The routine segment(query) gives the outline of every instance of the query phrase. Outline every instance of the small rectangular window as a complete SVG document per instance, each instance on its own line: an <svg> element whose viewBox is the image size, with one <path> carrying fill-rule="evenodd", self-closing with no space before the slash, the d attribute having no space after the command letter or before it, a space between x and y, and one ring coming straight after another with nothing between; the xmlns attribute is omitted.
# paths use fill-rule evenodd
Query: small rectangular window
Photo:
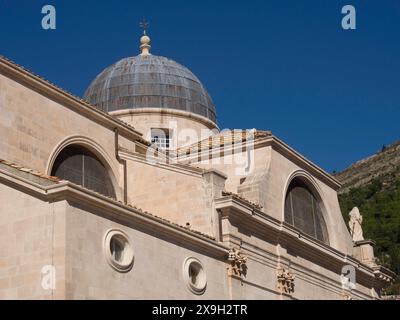
<svg viewBox="0 0 400 320"><path fill-rule="evenodd" d="M151 131L151 143L156 145L159 148L164 150L168 150L171 148L172 144L170 131L169 129L159 128L152 128Z"/></svg>

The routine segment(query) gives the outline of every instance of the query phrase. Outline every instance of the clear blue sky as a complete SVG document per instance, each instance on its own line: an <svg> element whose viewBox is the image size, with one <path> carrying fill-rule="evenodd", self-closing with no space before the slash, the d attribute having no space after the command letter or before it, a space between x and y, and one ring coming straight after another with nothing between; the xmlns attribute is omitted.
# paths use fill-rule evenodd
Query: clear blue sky
<svg viewBox="0 0 400 320"><path fill-rule="evenodd" d="M124 57L138 54L138 40L141 34L138 23L144 17L151 22L149 33L152 39L152 53L171 58L191 69L200 79L209 91L217 108L220 128L256 128L269 130L308 158L328 171L341 170L355 161L369 155L400 138L400 0L330 0L196 1L192 0L150 1L49 0L45 1L25 0L0 0L0 53L80 97L91 81L103 68ZM41 7L46 4L53 4L57 10L57 30L45 32L41 27ZM341 28L341 8L347 4L355 5L357 12L357 31L346 31Z"/></svg>

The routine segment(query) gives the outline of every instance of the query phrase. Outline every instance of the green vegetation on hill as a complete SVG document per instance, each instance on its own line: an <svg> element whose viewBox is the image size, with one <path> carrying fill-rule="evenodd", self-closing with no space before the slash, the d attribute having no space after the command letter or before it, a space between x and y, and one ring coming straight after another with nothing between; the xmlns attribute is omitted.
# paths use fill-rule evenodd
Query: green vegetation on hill
<svg viewBox="0 0 400 320"><path fill-rule="evenodd" d="M339 199L341 208L345 222L349 219L348 214L353 207L357 206L363 216L363 224L364 238L376 241L375 254L379 263L400 275L400 166L397 169L388 174L379 177L372 180L366 185L350 189L347 193L340 194ZM397 284L391 288L392 293L399 293L400 286ZM398 283L400 279L396 279Z"/></svg>

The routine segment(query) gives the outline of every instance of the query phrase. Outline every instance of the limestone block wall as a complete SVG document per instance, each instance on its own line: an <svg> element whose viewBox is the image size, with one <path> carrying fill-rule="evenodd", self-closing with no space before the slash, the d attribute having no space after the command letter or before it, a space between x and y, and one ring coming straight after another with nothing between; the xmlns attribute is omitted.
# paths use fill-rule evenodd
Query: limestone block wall
<svg viewBox="0 0 400 320"><path fill-rule="evenodd" d="M324 210L324 218L328 229L329 241L332 247L344 253L352 254L353 250L352 240L344 222L341 212L336 191L314 175L305 172L304 168L290 160L275 150L272 150L271 164L267 182L267 191L264 195L265 199L265 211L276 219L283 220L284 214L284 202L287 188L291 178L297 173L306 174L305 178L315 183L317 189L316 191L322 199Z"/></svg>
<svg viewBox="0 0 400 320"><path fill-rule="evenodd" d="M246 274L240 278L232 278L232 298L237 299L276 300L281 298L277 289L277 284L276 271L279 261L279 257L277 253L277 245L275 239L269 235L257 235L256 233L241 225L240 221L230 221L228 227L231 240L236 247L240 245L243 255L247 257L246 270ZM228 230L223 227L225 233Z"/></svg>
<svg viewBox="0 0 400 320"><path fill-rule="evenodd" d="M106 212L96 211L70 203L67 212L67 231L66 240L67 244L66 265L66 299L229 299L229 292L226 273L226 264L222 261L211 257L200 250L190 247L187 243L172 241L161 234L147 230L136 224L119 220L105 218ZM103 252L103 236L111 227L123 230L131 240L134 252L134 263L132 269L126 273L120 273L111 268L105 259ZM182 274L184 260L189 257L194 257L200 260L204 267L207 277L207 288L203 295L197 295L188 290Z"/></svg>
<svg viewBox="0 0 400 320"><path fill-rule="evenodd" d="M72 140L80 144L85 143L108 165L114 181L117 195L121 200L123 182L122 167L115 157L115 143L114 132L112 128L108 128L92 119L84 112L84 105L81 113L75 111L27 87L5 76L0 74L0 137L0 158L49 174L51 170L51 160L60 145ZM132 141L120 135L119 144L127 150L135 151L135 145Z"/></svg>
<svg viewBox="0 0 400 320"><path fill-rule="evenodd" d="M154 229L154 225L139 222L143 220L118 215L99 202L90 204L77 200L56 200L50 203L37 192L31 189L22 191L14 186L8 186L9 180L0 182L0 263L0 299L229 299L230 293L226 273L225 248L209 250L211 245L201 245L201 240L188 241L181 232L161 227ZM104 237L110 228L121 230L129 237L134 252L134 263L132 269L127 272L119 272L112 268L106 259ZM186 258L197 258L204 267L207 283L205 293L198 295L189 290L183 274L183 265ZM42 287L46 277L42 267L54 266L55 288ZM90 192L85 192L89 198Z"/></svg>
<svg viewBox="0 0 400 320"><path fill-rule="evenodd" d="M227 178L225 185L226 191L237 193L246 191L246 194L249 199L257 200L258 204L264 205L264 200L261 195L265 195L265 187L271 161L271 148L262 148L250 151L250 161L247 153L237 150L221 157L220 156L216 156L211 159L204 157L204 160L194 163L194 165L207 169L214 168L226 174ZM261 181L265 181L264 185L262 185ZM245 170L249 167L248 171Z"/></svg>
<svg viewBox="0 0 400 320"><path fill-rule="evenodd" d="M204 160L194 165L206 168L215 168L223 172L227 175L226 186L227 190L238 194L249 200L262 206L262 210L269 215L281 221L284 219L284 202L287 189L291 179L296 173L300 173L315 184L322 199L325 210L324 216L328 229L330 245L336 249L349 254L353 254L352 242L341 213L336 191L308 170L301 159L295 162L276 150L271 146L264 146L264 147L253 150L253 164L250 171L247 175L237 175L238 164L222 157L209 160Z"/></svg>
<svg viewBox="0 0 400 320"><path fill-rule="evenodd" d="M245 278L241 280L234 278L231 280L232 292L232 299L240 300L243 299L248 300L279 300L280 297L276 289L276 274L275 268L261 260L253 258L249 255L247 264L248 268L248 272Z"/></svg>
<svg viewBox="0 0 400 320"><path fill-rule="evenodd" d="M65 202L50 204L27 194L16 190L0 182L0 299L65 299L65 246L66 248ZM43 275L49 275L49 269L41 269L46 266L54 266L56 271L55 286L54 290L50 287L42 287Z"/></svg>
<svg viewBox="0 0 400 320"><path fill-rule="evenodd" d="M233 299L289 299L312 300L341 300L346 299L341 281L341 267L347 263L331 260L329 261L322 248L314 248L301 241L292 239L289 241L272 230L251 227L256 223L245 220L248 218L230 217L229 219L225 218L222 230L225 235L224 239L229 245L240 246L242 254L247 257L247 263L246 274L240 278L231 278ZM356 286L351 293L352 299L372 299L377 297L372 295L373 285L371 281L372 274L371 270L367 280L360 270L356 270ZM278 288L277 271L281 267L294 275L294 290L289 294L281 294Z"/></svg>
<svg viewBox="0 0 400 320"><path fill-rule="evenodd" d="M302 300L305 299L346 299L346 294L348 291L344 290L341 283L341 270L344 264L336 264L327 261L317 254L311 254L310 251L300 250L292 244L285 244L284 247L285 248L284 257L290 261L290 269L296 277L295 282L296 286L293 294L293 298ZM355 279L356 283L351 292L352 299L358 300L378 298L373 295L373 283L370 279L374 277L370 272L368 280L363 273L362 268L355 267L356 275Z"/></svg>
<svg viewBox="0 0 400 320"><path fill-rule="evenodd" d="M181 169L166 165L153 165L145 161L136 161L128 160L127 165L128 189L128 198L130 203L142 209L176 223L185 226L188 222L194 230L202 232L212 236L217 236L215 226L218 222L215 216L215 211L212 206L214 199L222 195L223 181L219 187L214 186L213 181L206 179L201 171L195 172Z"/></svg>
<svg viewBox="0 0 400 320"><path fill-rule="evenodd" d="M103 200L92 200L93 192L81 190L83 194L63 199L62 193L51 202L44 195L40 197L31 185L29 189L2 179L0 188L0 298L17 299L203 299L281 299L285 298L308 299L342 299L339 268L326 261L320 250L305 249L299 246L299 240L281 241L276 232L265 232L251 220L253 216L226 219L222 231L226 247L240 244L243 253L247 256L247 273L242 279L228 277L225 249L218 249L218 254L209 247L219 244L211 240L207 246L199 240L191 242L181 235L182 231L161 228L134 217L138 213L121 214ZM125 273L118 272L110 266L106 259L104 237L109 229L122 230L129 238L134 252L134 263L132 269ZM207 277L207 287L204 294L196 295L188 289L183 276L183 261L190 257L197 258L203 264ZM296 276L294 293L287 297L278 294L276 272L278 265L287 268ZM43 275L42 268L47 265L54 265L56 272L56 287L50 291L42 287ZM364 276L357 274L357 290L352 292L353 298L359 299L372 298L371 291L367 284L358 282ZM218 185L218 181L214 181L212 185Z"/></svg>

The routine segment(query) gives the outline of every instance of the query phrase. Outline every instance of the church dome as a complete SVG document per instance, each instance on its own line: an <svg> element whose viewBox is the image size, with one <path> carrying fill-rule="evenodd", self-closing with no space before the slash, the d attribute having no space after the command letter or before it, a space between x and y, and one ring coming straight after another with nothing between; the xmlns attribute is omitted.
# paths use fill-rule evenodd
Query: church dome
<svg viewBox="0 0 400 320"><path fill-rule="evenodd" d="M151 108L176 109L200 115L207 118L216 124L216 111L210 96L197 77L187 68L168 58L152 55L148 52L150 39L145 35L141 40L142 55L125 58L110 66L100 73L85 92L84 99L101 110L107 112L128 109Z"/></svg>

